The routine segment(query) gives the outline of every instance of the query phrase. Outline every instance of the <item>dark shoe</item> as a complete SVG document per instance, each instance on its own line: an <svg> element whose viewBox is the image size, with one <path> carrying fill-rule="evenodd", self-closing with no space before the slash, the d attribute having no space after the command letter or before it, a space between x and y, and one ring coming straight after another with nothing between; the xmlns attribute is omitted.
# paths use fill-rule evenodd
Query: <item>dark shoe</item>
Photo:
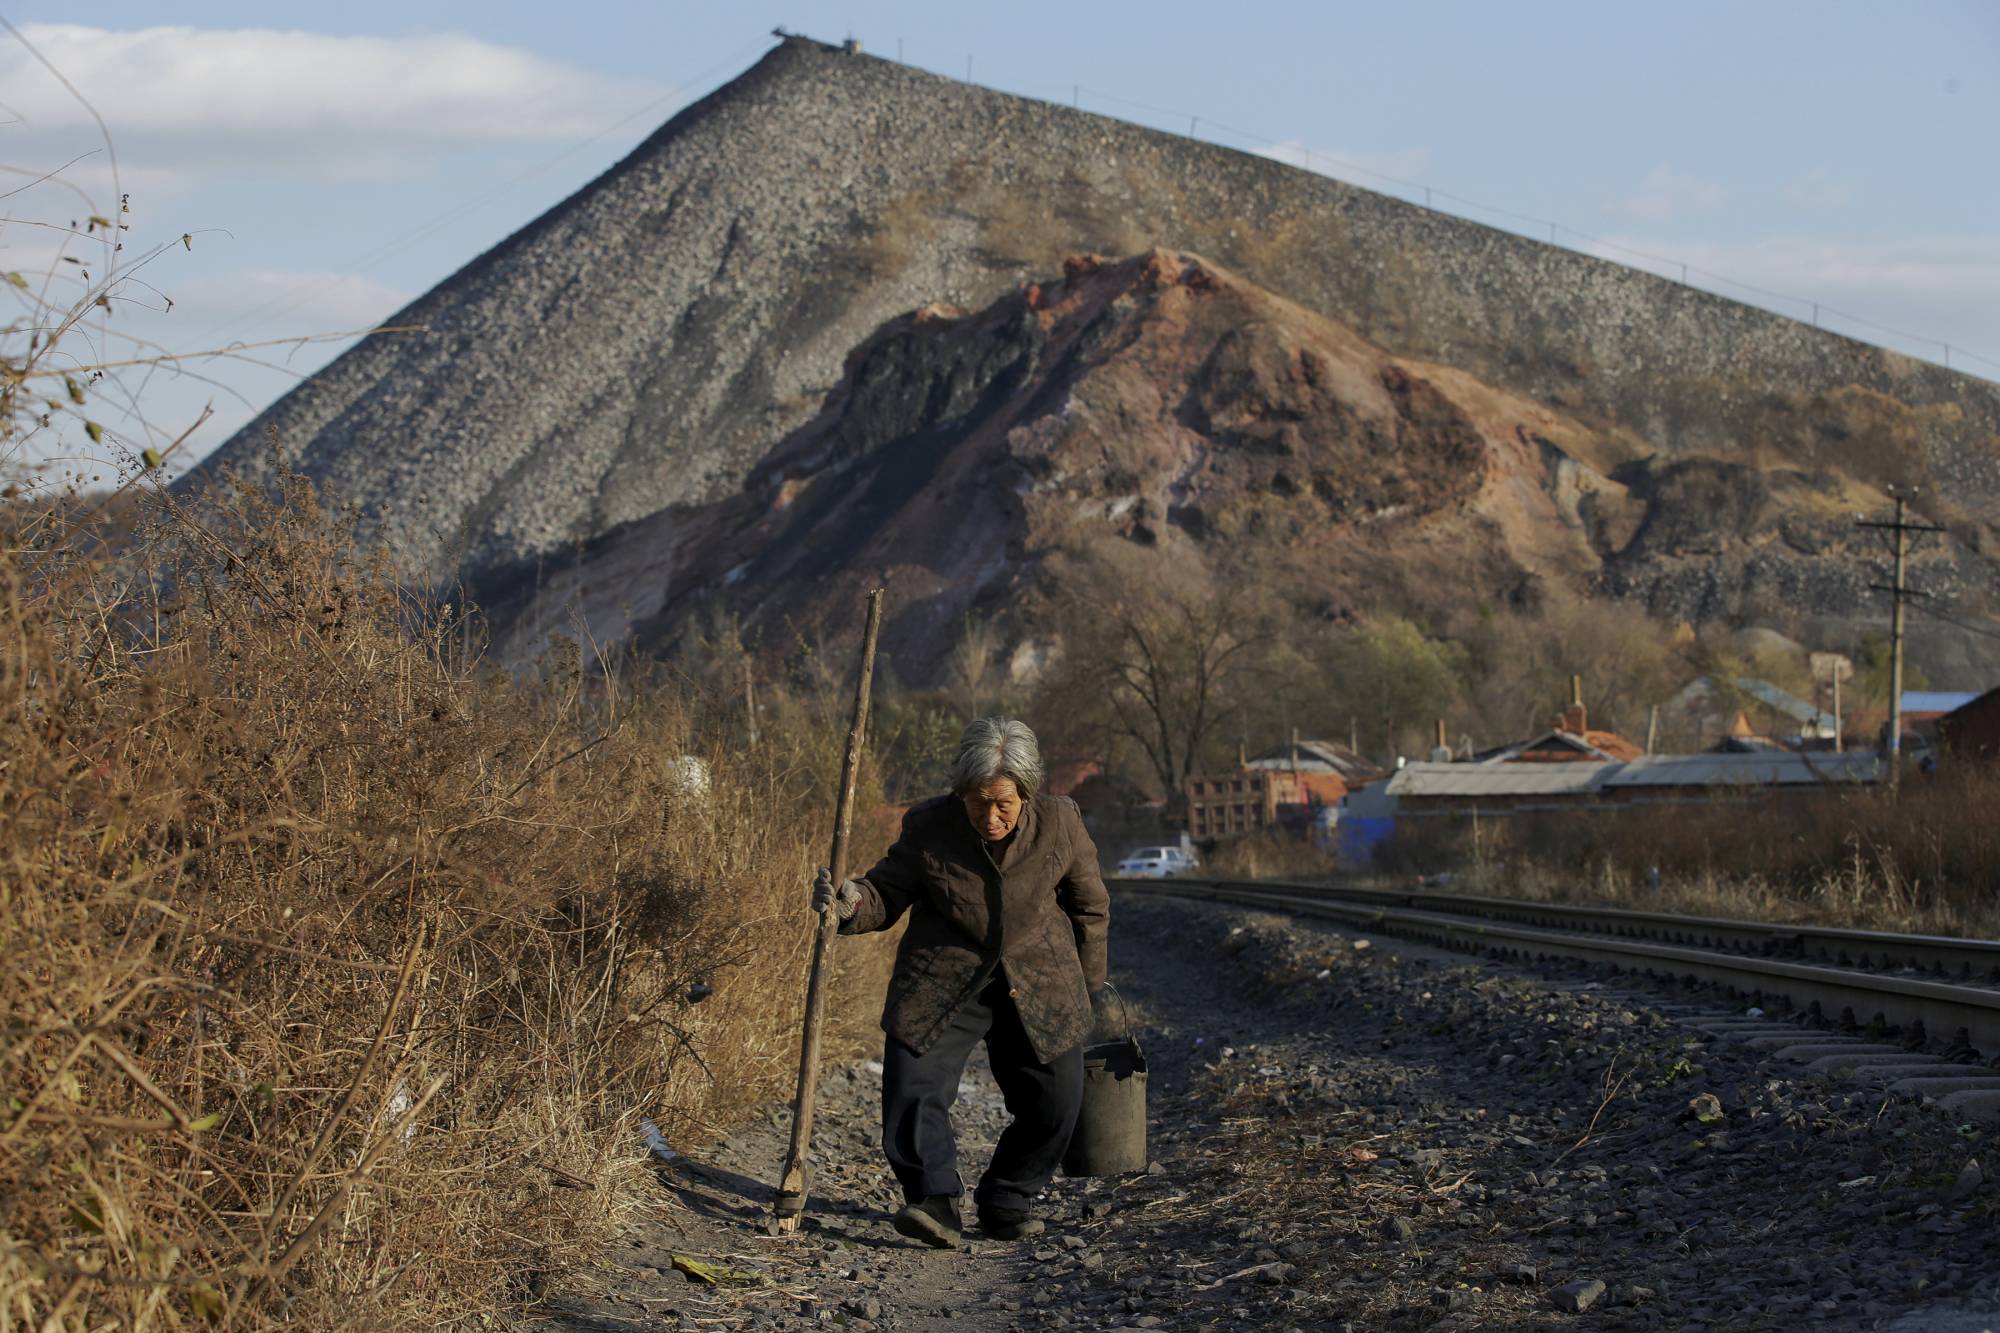
<svg viewBox="0 0 2000 1333"><path fill-rule="evenodd" d="M930 1196L919 1202L906 1204L892 1219L892 1226L899 1234L939 1248L957 1248L962 1227L957 1197L951 1196Z"/></svg>
<svg viewBox="0 0 2000 1333"><path fill-rule="evenodd" d="M990 1238L1001 1241L1013 1241L1042 1233L1045 1229L1045 1223L1024 1209L980 1208L979 1217L981 1229Z"/></svg>

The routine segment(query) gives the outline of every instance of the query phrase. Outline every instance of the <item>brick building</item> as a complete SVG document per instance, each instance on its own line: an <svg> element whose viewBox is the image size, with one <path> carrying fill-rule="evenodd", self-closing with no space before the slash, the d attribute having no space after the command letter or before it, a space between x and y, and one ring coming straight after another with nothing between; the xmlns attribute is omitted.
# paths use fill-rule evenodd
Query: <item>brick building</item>
<svg viewBox="0 0 2000 1333"><path fill-rule="evenodd" d="M1318 810L1337 806L1348 791L1380 776L1382 771L1344 746L1324 741L1297 740L1250 758L1240 754L1235 770L1193 775L1186 785L1188 834L1198 841L1214 841L1277 827L1303 833Z"/></svg>

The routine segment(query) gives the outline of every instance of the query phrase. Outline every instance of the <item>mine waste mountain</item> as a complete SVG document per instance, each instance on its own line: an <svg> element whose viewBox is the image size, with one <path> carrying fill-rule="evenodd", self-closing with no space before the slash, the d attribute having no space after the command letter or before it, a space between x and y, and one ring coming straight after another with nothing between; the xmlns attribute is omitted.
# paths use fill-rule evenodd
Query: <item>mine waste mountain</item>
<svg viewBox="0 0 2000 1333"><path fill-rule="evenodd" d="M1555 589L1638 600L1668 619L1745 623L1776 614L1816 616L1829 639L1881 621L1879 542L1852 524L1894 485L1920 487L1917 512L1949 531L1923 545L1914 579L1962 618L1984 619L2000 553L2000 386L1633 270L1414 206L1260 157L954 81L867 55L789 37L734 81L683 111L603 176L415 301L393 319L429 332L368 338L281 399L182 482L197 488L223 466L260 476L273 433L292 463L354 503L413 577L475 590L504 652L523 654L582 614L597 639L663 646L683 617L726 605L756 630L840 629L861 585L888 575L896 608L884 640L906 678L931 675L965 615L1008 607L1024 635L1051 555L1111 536L1166 559L1192 556L1333 615L1385 605L1527 604ZM1993 670L1995 639L1946 627L1915 643L1934 680Z"/></svg>

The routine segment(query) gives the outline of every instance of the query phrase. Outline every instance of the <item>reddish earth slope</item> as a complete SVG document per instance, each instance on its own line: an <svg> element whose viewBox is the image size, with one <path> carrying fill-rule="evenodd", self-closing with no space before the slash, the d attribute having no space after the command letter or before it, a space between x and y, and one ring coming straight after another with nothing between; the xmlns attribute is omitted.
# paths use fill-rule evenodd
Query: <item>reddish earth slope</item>
<svg viewBox="0 0 2000 1333"><path fill-rule="evenodd" d="M1015 291L976 314L933 306L893 321L857 347L817 415L775 448L737 496L713 504L677 506L611 531L567 561L517 568L485 594L515 651L529 649L580 609L596 637L658 647L684 618L720 604L769 643L789 630L844 628L867 585L888 579L894 606L886 643L905 675L928 678L968 614L1008 613L1023 639L1035 638L1050 558L1114 536L1152 554L1162 572L1196 560L1221 579L1252 579L1314 614L1335 616L1368 606L1524 602L1559 584L1585 592L1656 527L1646 501L1613 475L1645 464L1640 448L1458 371L1391 356L1342 325L1291 303L1200 257L1156 249L1119 262L1074 257L1059 280Z"/></svg>

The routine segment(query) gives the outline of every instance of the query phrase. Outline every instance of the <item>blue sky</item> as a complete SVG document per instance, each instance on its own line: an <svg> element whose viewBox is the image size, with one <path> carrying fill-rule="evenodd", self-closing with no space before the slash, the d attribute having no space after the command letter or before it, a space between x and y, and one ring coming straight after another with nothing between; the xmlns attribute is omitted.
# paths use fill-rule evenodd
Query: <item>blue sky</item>
<svg viewBox="0 0 2000 1333"><path fill-rule="evenodd" d="M1992 3L1480 4L894 4L380 3L281 6L190 0L162 30L159 6L101 0L86 7L36 0L1 9L109 120L131 209L126 259L191 233L151 263L111 323L177 350L368 327L593 177L684 104L748 67L769 45L774 24L833 40L852 34L877 54L988 84L1262 152L1442 208L1520 231L1607 256L1660 255L1653 267L1805 319L1816 299L1827 325L1935 359L2000 378L2000 6ZM163 375L136 386L154 430L173 435L213 398L217 415L190 443L199 453L337 350L338 342L273 352L278 369L207 363L213 384ZM23 50L0 35L0 163L40 173L98 145L96 129ZM2 200L0 272L49 264L49 234L22 223L74 218L83 207L50 183ZM68 181L108 200L102 153L69 168ZM113 431L141 441L143 428L120 416ZM1763 296L1721 278L1803 298Z"/></svg>

